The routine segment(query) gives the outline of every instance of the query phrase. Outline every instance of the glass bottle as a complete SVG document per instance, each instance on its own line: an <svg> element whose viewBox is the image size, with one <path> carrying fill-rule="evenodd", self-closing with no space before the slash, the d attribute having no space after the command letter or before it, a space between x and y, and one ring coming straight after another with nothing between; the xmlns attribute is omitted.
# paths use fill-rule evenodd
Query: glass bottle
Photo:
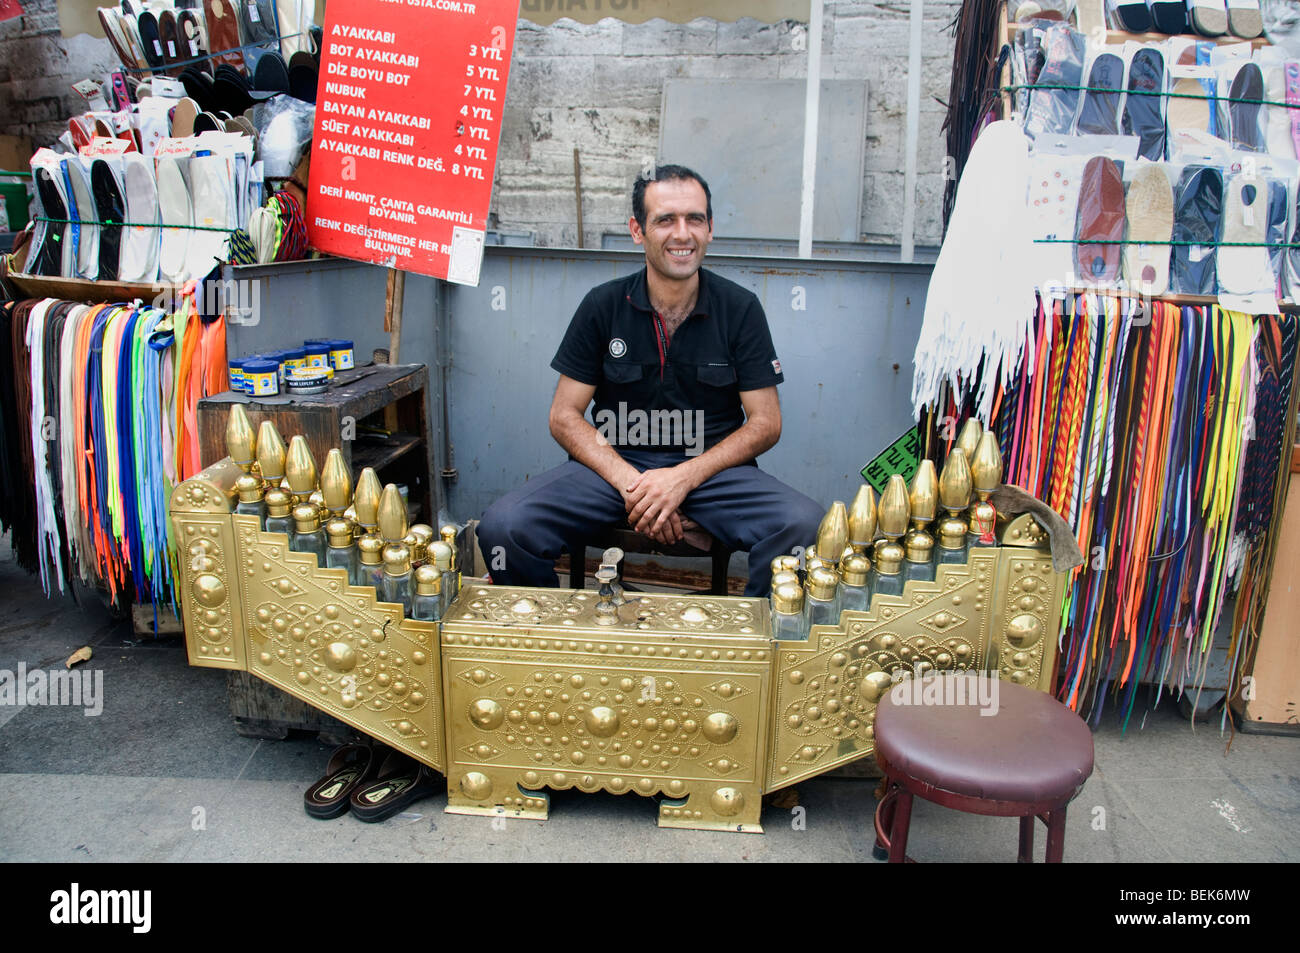
<svg viewBox="0 0 1300 953"><path fill-rule="evenodd" d="M821 566L813 569L808 575L805 591L804 608L805 619L809 628L814 625L834 625L839 622L840 602L837 591L839 579L838 573L831 569Z"/></svg>
<svg viewBox="0 0 1300 953"><path fill-rule="evenodd" d="M315 554L318 565L325 563L326 547L325 532L320 528L319 511L314 504L305 503L294 507L292 513L294 526L290 534L290 548L297 552Z"/></svg>
<svg viewBox="0 0 1300 953"><path fill-rule="evenodd" d="M412 550L412 562L413 570L429 562L428 548L431 542L438 537L431 526L417 523L410 527L409 534L414 536L418 541L418 550Z"/></svg>
<svg viewBox="0 0 1300 953"><path fill-rule="evenodd" d="M353 543L353 526L347 520L340 518L329 520L325 529L328 545L325 562L327 568L343 569L347 574L349 585L360 585L359 578L359 563L356 549Z"/></svg>
<svg viewBox="0 0 1300 953"><path fill-rule="evenodd" d="M443 584L444 607L448 607L458 594L460 587L460 571L457 546L457 530L455 526L449 524L441 526L439 532L443 543L447 545L450 553L450 560L448 570L448 575L444 575Z"/></svg>
<svg viewBox="0 0 1300 953"><path fill-rule="evenodd" d="M265 493L266 515L264 528L266 532L289 534L291 527L290 511L291 507L291 498L289 493L278 487L274 487Z"/></svg>
<svg viewBox="0 0 1300 953"><path fill-rule="evenodd" d="M839 592L842 610L867 611L870 603L869 577L871 566L870 560L865 554L855 552L844 557L841 563L842 577Z"/></svg>
<svg viewBox="0 0 1300 953"><path fill-rule="evenodd" d="M420 539L420 535L414 532L413 527L401 541L407 546L410 556L412 572L427 560L427 549Z"/></svg>
<svg viewBox="0 0 1300 953"><path fill-rule="evenodd" d="M429 543L429 559L433 566L442 574L441 591L443 605L442 612L445 617L454 598L451 594L451 582L453 575L450 570L452 552L450 548L445 542L440 540Z"/></svg>
<svg viewBox="0 0 1300 953"><path fill-rule="evenodd" d="M933 581L935 574L932 558L934 545L933 538L925 531L914 531L906 537L906 557L903 567L903 581L911 579Z"/></svg>
<svg viewBox="0 0 1300 953"><path fill-rule="evenodd" d="M410 615L412 608L412 575L410 565L410 553L404 543L387 544L382 551L382 597L383 601L402 605L404 615Z"/></svg>
<svg viewBox="0 0 1300 953"><path fill-rule="evenodd" d="M236 479L236 487L238 494L238 502L236 506L236 513L243 515L252 515L258 517L260 529L265 525L266 507L263 498L263 490L262 481L257 477L250 474L245 474Z"/></svg>
<svg viewBox="0 0 1300 953"><path fill-rule="evenodd" d="M381 598L382 591L383 569L382 554L385 544L378 535L365 535L357 542L358 562L358 585L375 587L377 598Z"/></svg>
<svg viewBox="0 0 1300 953"><path fill-rule="evenodd" d="M876 548L876 560L870 585L873 598L882 595L901 596L905 582L902 572L902 563L906 557L903 547L893 540Z"/></svg>
<svg viewBox="0 0 1300 953"><path fill-rule="evenodd" d="M971 547L994 547L998 545L996 537L996 526L997 512L988 498L1001 482L1003 463L997 440L992 432L985 432L980 439L972 465L972 472L974 487L979 499L970 509Z"/></svg>
<svg viewBox="0 0 1300 953"><path fill-rule="evenodd" d="M413 577L415 588L412 604L411 617L418 620L436 622L442 619L441 574L434 566L424 565L414 570Z"/></svg>
<svg viewBox="0 0 1300 953"><path fill-rule="evenodd" d="M803 590L796 584L785 583L774 588L773 593L772 634L775 639L789 641L807 641L809 633L804 612Z"/></svg>

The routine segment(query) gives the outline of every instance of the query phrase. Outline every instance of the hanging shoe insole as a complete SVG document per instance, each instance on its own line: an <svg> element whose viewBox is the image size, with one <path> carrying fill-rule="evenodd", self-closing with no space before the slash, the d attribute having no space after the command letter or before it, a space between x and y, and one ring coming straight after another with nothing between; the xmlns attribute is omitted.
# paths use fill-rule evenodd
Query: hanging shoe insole
<svg viewBox="0 0 1300 953"><path fill-rule="evenodd" d="M45 222L45 233L29 269L31 273L49 276L59 276L63 273L64 249L70 244L70 229L65 223L69 217L67 204L60 186L50 169L42 166L35 170L35 179L41 208L44 216L57 221Z"/></svg>
<svg viewBox="0 0 1300 953"><path fill-rule="evenodd" d="M237 67L244 67L244 58L242 52L238 50L242 43L237 15L229 0L204 0L203 6L209 46L209 52L217 56L218 61Z"/></svg>
<svg viewBox="0 0 1300 953"><path fill-rule="evenodd" d="M1271 245L1268 250L1270 266L1275 289L1282 290L1279 282L1285 273L1285 252L1288 196L1286 184L1278 180L1268 180L1268 224L1266 241Z"/></svg>
<svg viewBox="0 0 1300 953"><path fill-rule="evenodd" d="M259 43L276 40L277 32L275 9L271 0L238 0L241 27L246 43Z"/></svg>
<svg viewBox="0 0 1300 953"><path fill-rule="evenodd" d="M71 193L69 218L82 220L72 230L77 233L76 276L93 280L98 277L98 260L99 230L96 222L97 214L85 168L77 158L63 159L65 179Z"/></svg>
<svg viewBox="0 0 1300 953"><path fill-rule="evenodd" d="M1184 77L1175 81L1172 90L1175 95L1170 97L1167 118L1168 129L1172 132L1180 129L1209 131L1210 115L1210 103L1204 88L1198 79Z"/></svg>
<svg viewBox="0 0 1300 953"><path fill-rule="evenodd" d="M1127 234L1124 255L1125 275L1129 289L1157 295L1164 294L1168 288L1170 256L1170 241L1173 225L1173 191L1162 164L1144 164L1139 167L1128 188L1126 200Z"/></svg>
<svg viewBox="0 0 1300 953"><path fill-rule="evenodd" d="M1115 5L1115 12L1121 27L1126 31L1132 33L1145 33L1150 31L1152 27L1151 11L1144 0L1120 0Z"/></svg>
<svg viewBox="0 0 1300 953"><path fill-rule="evenodd" d="M1227 11L1228 31L1234 36L1244 39L1253 39L1260 36L1263 31L1263 20L1259 0L1228 0Z"/></svg>
<svg viewBox="0 0 1300 953"><path fill-rule="evenodd" d="M1151 4L1152 18L1154 22L1154 31L1173 36L1180 35L1188 31L1187 13L1185 0L1154 0Z"/></svg>
<svg viewBox="0 0 1300 953"><path fill-rule="evenodd" d="M1081 134L1116 135L1119 130L1119 103L1123 80L1124 65L1122 58L1110 52L1097 56L1092 65L1087 84L1089 91L1085 92L1077 123L1077 131ZM1098 89L1113 90L1113 92L1097 92Z"/></svg>
<svg viewBox="0 0 1300 953"><path fill-rule="evenodd" d="M146 11L140 14L137 23L145 57L149 66L156 70L164 66L165 59L156 17L150 12Z"/></svg>
<svg viewBox="0 0 1300 953"><path fill-rule="evenodd" d="M116 11L104 8L97 8L97 15L106 36L123 66L133 68L138 65L131 54L129 45L117 25L118 16Z"/></svg>
<svg viewBox="0 0 1300 953"><path fill-rule="evenodd" d="M170 10L165 10L158 15L158 28L167 74L171 76L179 76L182 69L178 63L189 58L187 52L180 43L178 39L178 31L174 12Z"/></svg>
<svg viewBox="0 0 1300 953"><path fill-rule="evenodd" d="M1261 151L1262 143L1258 120L1264 89L1262 73L1256 63L1250 62L1241 66L1231 84L1228 108L1229 116L1230 140L1234 146L1251 151Z"/></svg>
<svg viewBox="0 0 1300 953"><path fill-rule="evenodd" d="M179 13L177 17L177 41L184 49L185 58L196 58L207 54L206 43L203 37L201 24L193 11L186 10Z"/></svg>
<svg viewBox="0 0 1300 953"><path fill-rule="evenodd" d="M100 280L118 280L122 225L107 224L113 222L120 223L125 220L125 203L121 186L111 166L105 160L96 160L91 166L91 185L100 224L99 275Z"/></svg>
<svg viewBox="0 0 1300 953"><path fill-rule="evenodd" d="M189 191L181 168L177 160L168 158L157 159L157 183L160 218L163 225L160 247L159 264L160 275L163 280L173 283L183 281L186 276L186 264L193 221Z"/></svg>
<svg viewBox="0 0 1300 953"><path fill-rule="evenodd" d="M1109 158L1098 156L1089 160L1084 168L1080 189L1075 231L1075 263L1077 279L1084 284L1111 283L1119 277L1121 244L1124 238L1125 220L1125 200L1122 176L1118 165Z"/></svg>
<svg viewBox="0 0 1300 953"><path fill-rule="evenodd" d="M253 88L260 91L285 93L289 91L289 73L286 65L278 52L269 52L259 58L253 76Z"/></svg>
<svg viewBox="0 0 1300 953"><path fill-rule="evenodd" d="M234 226L230 197L230 168L227 159L221 156L200 156L190 160L190 176L194 223L204 230L196 230L191 238L186 267L190 278L203 278L225 259L225 252L230 232L218 230Z"/></svg>
<svg viewBox="0 0 1300 953"><path fill-rule="evenodd" d="M1268 223L1268 198L1266 181L1258 177L1241 175L1230 179L1226 185L1223 211L1222 242L1218 254L1217 270L1219 287L1224 293L1245 295L1271 291L1271 281L1268 255L1265 246Z"/></svg>
<svg viewBox="0 0 1300 953"><path fill-rule="evenodd" d="M1176 193L1174 218L1171 281L1171 292L1186 294L1211 295L1216 293L1216 247L1219 240L1223 199L1223 184L1220 169L1206 166L1188 166L1184 171Z"/></svg>
<svg viewBox="0 0 1300 953"><path fill-rule="evenodd" d="M1196 32L1205 36L1216 37L1225 34L1228 29L1228 15L1224 0L1187 0L1189 16L1192 25Z"/></svg>
<svg viewBox="0 0 1300 953"><path fill-rule="evenodd" d="M222 131L224 127L220 121L212 113L204 112L196 116L193 123L193 134L197 135L204 132L218 131Z"/></svg>
<svg viewBox="0 0 1300 953"><path fill-rule="evenodd" d="M1073 126L1083 74L1083 65L1086 48L1084 35L1076 32L1063 25L1053 25L1047 32L1046 46L1047 57L1036 83L1063 88L1041 89L1032 91L1025 127L1026 134L1032 138L1044 133L1068 135Z"/></svg>
<svg viewBox="0 0 1300 953"><path fill-rule="evenodd" d="M188 96L178 101L172 112L171 125L171 137L176 138L185 138L194 135L194 122L200 111L196 102Z"/></svg>
<svg viewBox="0 0 1300 953"><path fill-rule="evenodd" d="M1265 150L1271 155L1291 160L1296 157L1294 142L1292 138L1292 118L1290 114L1293 110L1280 106L1266 106L1265 137ZM1264 99L1272 103L1287 103L1287 87L1284 63L1270 63L1262 67L1265 89Z"/></svg>
<svg viewBox="0 0 1300 953"><path fill-rule="evenodd" d="M133 224L126 227L122 241L119 272L122 281L153 282L157 277L160 236L158 228L147 226L158 221L158 198L152 161L138 154L124 157L127 221Z"/></svg>
<svg viewBox="0 0 1300 953"><path fill-rule="evenodd" d="M1125 134L1139 136L1139 156L1155 161L1163 160L1165 148L1165 127L1161 103L1164 86L1164 57L1157 49L1144 48L1137 51L1131 60L1128 85L1129 94L1124 108L1123 127Z"/></svg>

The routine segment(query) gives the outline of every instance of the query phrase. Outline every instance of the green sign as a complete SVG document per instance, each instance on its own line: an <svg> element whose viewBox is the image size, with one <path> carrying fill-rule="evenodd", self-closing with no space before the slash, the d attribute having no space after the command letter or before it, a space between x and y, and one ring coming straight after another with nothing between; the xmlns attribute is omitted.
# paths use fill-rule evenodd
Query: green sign
<svg viewBox="0 0 1300 953"><path fill-rule="evenodd" d="M899 474L909 483L918 468L921 455L921 444L919 432L915 424L897 438L894 442L867 464L861 471L862 476L879 494L883 493L892 475Z"/></svg>

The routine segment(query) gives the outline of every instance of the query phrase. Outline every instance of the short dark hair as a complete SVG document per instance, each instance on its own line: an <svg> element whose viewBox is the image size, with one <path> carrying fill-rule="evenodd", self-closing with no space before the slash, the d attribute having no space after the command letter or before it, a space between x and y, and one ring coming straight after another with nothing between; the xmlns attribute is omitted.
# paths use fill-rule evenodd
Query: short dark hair
<svg viewBox="0 0 1300 953"><path fill-rule="evenodd" d="M713 218L711 202L711 193L708 185L698 173L686 167L679 165L668 164L656 166L652 173L639 175L634 183L632 198L633 216L643 231L646 225L645 191L649 184L655 182L693 180L699 183L706 195L707 217L711 223Z"/></svg>

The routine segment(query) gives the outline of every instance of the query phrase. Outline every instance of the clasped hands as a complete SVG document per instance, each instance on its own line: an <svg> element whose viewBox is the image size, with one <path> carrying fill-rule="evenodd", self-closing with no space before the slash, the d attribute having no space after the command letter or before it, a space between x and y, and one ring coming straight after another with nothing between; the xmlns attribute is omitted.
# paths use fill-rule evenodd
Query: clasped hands
<svg viewBox="0 0 1300 953"><path fill-rule="evenodd" d="M680 541L685 533L695 528L696 524L679 514L678 508L695 484L679 465L633 473L630 481L619 487L624 499L628 515L627 522L635 530L667 546Z"/></svg>

